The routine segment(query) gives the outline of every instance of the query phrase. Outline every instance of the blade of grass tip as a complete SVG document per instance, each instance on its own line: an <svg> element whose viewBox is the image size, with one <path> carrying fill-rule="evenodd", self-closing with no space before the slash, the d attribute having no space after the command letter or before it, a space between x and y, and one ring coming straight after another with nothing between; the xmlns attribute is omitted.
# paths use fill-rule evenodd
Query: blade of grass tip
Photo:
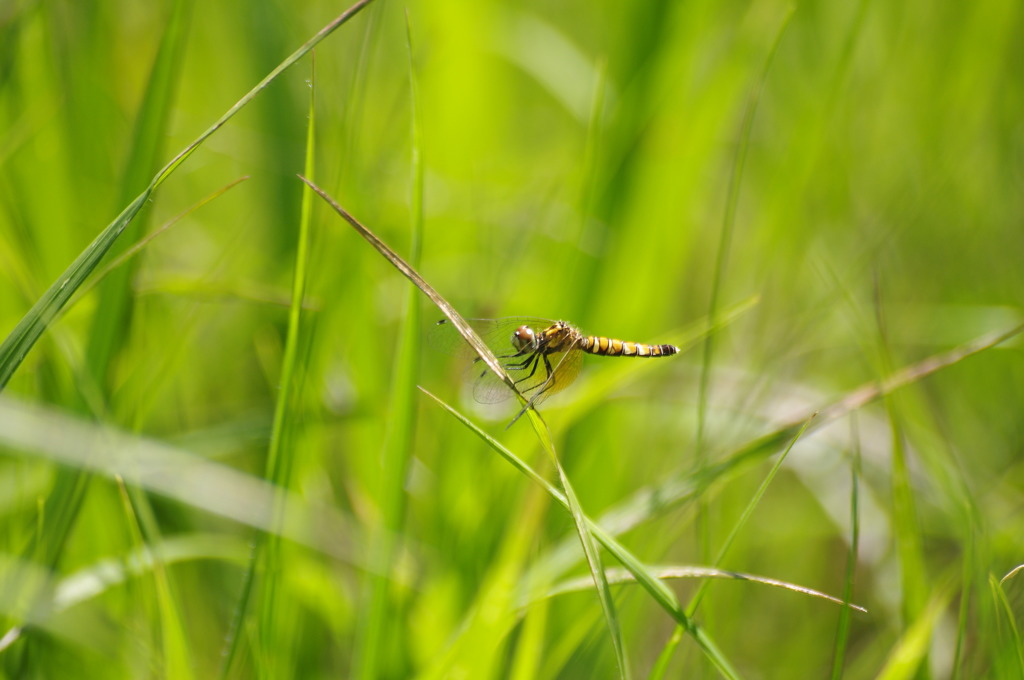
<svg viewBox="0 0 1024 680"><path fill-rule="evenodd" d="M14 372L54 317L68 302L72 294L77 290L128 225L150 198L153 192L203 143L283 72L341 25L349 20L374 0L359 0L327 25L282 62L197 138L170 160L153 178L150 183L94 240L36 302L0 346L0 392L4 389Z"/></svg>
<svg viewBox="0 0 1024 680"><path fill-rule="evenodd" d="M741 182L756 112L772 62L794 10L791 6L786 12L767 55L760 75L744 111L739 138L728 186L721 233L716 253L711 285L708 313L709 326L716 326L720 293L724 283L724 277L734 229ZM700 372L698 395L695 455L698 472L702 471L708 461L708 455L705 449L705 429L710 387L710 378L715 336L710 333L705 340ZM710 557L710 536L709 515L705 501L702 497L699 502L697 522L699 550L703 560L707 561Z"/></svg>
<svg viewBox="0 0 1024 680"><path fill-rule="evenodd" d="M528 414L535 430L556 469L565 497L571 515L604 613L619 667L620 677L627 678L632 677L623 640L621 627L600 554L572 485L560 463L546 424L538 413L531 409Z"/></svg>
<svg viewBox="0 0 1024 680"><path fill-rule="evenodd" d="M493 353L451 304L444 298L405 260L348 212L321 188L300 174L299 178L308 185L366 240L400 272L414 283L448 319L490 370L502 379L524 405L528 402L518 390Z"/></svg>
<svg viewBox="0 0 1024 680"><path fill-rule="evenodd" d="M358 633L353 661L354 677L368 680L395 673L384 664L390 642L386 636L394 619L389 595L392 583L391 574L398 547L392 537L399 534L406 508L405 486L415 429L415 396L416 377L419 371L419 339L420 325L418 291L414 285L407 284L405 306L395 358L379 479L380 487L375 495L379 500L383 532L374 532L370 547L370 561L376 568L365 577L363 600L368 604L360 616L365 620ZM407 8L406 13L407 54L410 94L411 158L410 216L411 248L410 259L413 267L418 266L421 254L424 222L423 205L424 171L417 80L413 59L413 31ZM312 190L304 192L312 198Z"/></svg>
<svg viewBox="0 0 1024 680"><path fill-rule="evenodd" d="M760 502L780 468L795 444L806 431L817 414L816 412L805 422L773 465L726 538L715 558L711 563L711 567L717 567L721 564L739 533L752 515L754 510ZM712 581L706 580L701 583L686 610L687 616L691 618L695 615L697 609L709 586Z"/></svg>
<svg viewBox="0 0 1024 680"><path fill-rule="evenodd" d="M851 468L850 515L851 529L850 544L847 559L843 598L844 602L851 602L854 580L859 551L859 481L861 466L861 451L858 433L856 413L852 413L850 421L852 447ZM840 612L833 652L832 680L838 680L842 677L850 627L850 611L844 607Z"/></svg>
<svg viewBox="0 0 1024 680"><path fill-rule="evenodd" d="M687 618L679 605L674 593L667 585L653 575L645 565L598 524L584 515L584 520L593 536L604 547L634 576L637 581L670 616L682 625L698 644L707 657L713 662L726 678L739 678L738 674L713 642L702 629ZM420 386L422 391L528 478L540 485L566 510L570 510L569 503L564 494L514 454L458 411Z"/></svg>

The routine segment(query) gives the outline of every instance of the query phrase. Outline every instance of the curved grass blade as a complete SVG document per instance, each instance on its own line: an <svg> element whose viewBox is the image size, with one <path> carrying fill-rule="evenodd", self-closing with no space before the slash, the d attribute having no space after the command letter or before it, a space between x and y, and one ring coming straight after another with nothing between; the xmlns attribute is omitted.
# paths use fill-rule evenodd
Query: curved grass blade
<svg viewBox="0 0 1024 680"><path fill-rule="evenodd" d="M599 524L583 514L582 519L593 538L612 554L664 610L691 635L709 659L726 678L739 678L738 674L707 634L683 612L673 591L652 573L646 566ZM519 471L544 488L556 502L569 510L569 502L565 495L513 453L455 409L422 387L424 393L486 443Z"/></svg>
<svg viewBox="0 0 1024 680"><path fill-rule="evenodd" d="M676 579L689 578L734 580L749 581L783 589L825 600L862 613L868 613L865 608L842 599L811 588L772 578L711 567L685 566L665 566L663 567L648 567L658 579ZM556 586L543 595L547 597L553 597L564 594L588 589L591 585L588 579L581 578L568 581ZM617 568L608 570L607 575L609 583L618 585L623 584L636 583L636 577L627 570ZM523 602L524 606L531 603Z"/></svg>
<svg viewBox="0 0 1024 680"><path fill-rule="evenodd" d="M156 174L145 189L108 225L36 302L0 346L0 392L4 389L12 376L40 336L96 266L155 191L194 151L283 72L341 25L374 0L360 0L329 23L274 69L196 139L181 151Z"/></svg>
<svg viewBox="0 0 1024 680"><path fill-rule="evenodd" d="M995 575L990 575L989 584L993 598L1006 621L1010 636L1010 645L1016 652L1015 656L1016 666L1015 673L1020 677L1024 677L1024 645L1017 622L1017 613L1011 603L1004 586L1008 584L1020 571L1022 567L1018 566L1000 580L996 580Z"/></svg>
<svg viewBox="0 0 1024 680"><path fill-rule="evenodd" d="M23 622L0 637L0 655L20 638L26 627L48 629L51 620L67 610L88 601L125 584L129 579L141 577L173 564L201 560L211 560L244 564L249 553L247 542L235 535L192 533L164 539L157 544L144 545L121 557L103 559L58 579L53 573L33 562L13 561L8 556L0 555L0 570L6 583L34 583L37 591L51 596L43 601L37 601L31 610L19 614L18 594L9 590L0 594L0 612Z"/></svg>

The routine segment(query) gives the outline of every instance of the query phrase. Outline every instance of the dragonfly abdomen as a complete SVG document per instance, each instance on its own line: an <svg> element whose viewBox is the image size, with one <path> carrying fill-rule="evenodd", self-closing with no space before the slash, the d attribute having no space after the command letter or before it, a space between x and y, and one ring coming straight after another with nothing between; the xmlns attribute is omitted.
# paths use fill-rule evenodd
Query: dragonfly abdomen
<svg viewBox="0 0 1024 680"><path fill-rule="evenodd" d="M600 336L587 336L582 344L582 348L588 353L607 356L627 356L654 357L674 355L680 351L677 346L666 344L655 345L626 341Z"/></svg>

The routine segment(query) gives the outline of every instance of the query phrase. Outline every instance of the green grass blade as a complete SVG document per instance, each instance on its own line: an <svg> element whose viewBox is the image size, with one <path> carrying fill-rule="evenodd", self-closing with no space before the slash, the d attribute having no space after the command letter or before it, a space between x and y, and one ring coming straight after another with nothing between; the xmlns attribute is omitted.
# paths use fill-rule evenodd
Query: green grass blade
<svg viewBox="0 0 1024 680"><path fill-rule="evenodd" d="M49 324L64 307L70 298L95 268L103 256L149 199L153 187L149 187L126 208L75 260L61 276L31 308L0 346L0 392L4 388L29 351Z"/></svg>
<svg viewBox="0 0 1024 680"><path fill-rule="evenodd" d="M752 515L754 510L760 502L780 468L795 444L806 431L817 414L813 414L803 425L780 456L775 462L723 542L710 566L717 567L721 564L739 533ZM686 609L687 616L693 618L700 603L709 587L710 581L706 580L701 583Z"/></svg>
<svg viewBox="0 0 1024 680"><path fill-rule="evenodd" d="M148 183L163 157L163 142L166 138L187 40L193 0L177 0L174 5L157 53L135 123L127 164L121 182L119 204L126 202ZM100 288L100 298L92 324L86 352L86 365L94 381L105 394L109 367L120 348L124 347L131 310L131 296L130 285L134 267L129 266L114 271ZM143 232L144 220L126 227L129 239L136 240ZM113 254L119 254L125 250L112 243Z"/></svg>
<svg viewBox="0 0 1024 680"><path fill-rule="evenodd" d="M1013 577L1021 569L1019 567L1000 580L996 580L995 575L990 575L989 583L992 596L997 605L998 609L1002 614L1010 634L1010 645L1015 653L1014 658L1016 665L1013 673L1019 677L1024 677L1024 645L1017 622L1018 613L1014 609L1003 586L1005 582Z"/></svg>
<svg viewBox="0 0 1024 680"><path fill-rule="evenodd" d="M849 610L867 613L865 608L815 589L790 582L763 576L711 567L693 566L652 566L647 568L660 580L691 578L707 581L714 580L733 580L753 582L801 594L842 606L844 610ZM592 585L589 578L577 578L555 585L542 596L548 598L589 589ZM637 583L636 578L629 569L609 568L607 572L608 583L617 585Z"/></svg>
<svg viewBox="0 0 1024 680"><path fill-rule="evenodd" d="M144 577L170 565L201 560L213 560L244 564L249 551L246 542L237 537L224 534L182 534L156 543L139 546L127 554L95 561L61 577L32 562L16 561L5 555L0 555L0 571L8 583L34 583L34 588L50 596L33 609L23 612L18 611L23 604L20 600L21 593L6 591L0 594L0 613L22 620L22 625L7 631L0 637L0 653L4 653L17 641L28 626L59 633L59 626L54 625L54 620L70 609L96 599L123 586L132 579Z"/></svg>
<svg viewBox="0 0 1024 680"><path fill-rule="evenodd" d="M282 536L343 562L368 568L360 532L347 516L330 508L313 506L295 494L284 492L286 522L280 527L271 519L276 489L264 480L207 460L199 455L155 440L84 420L56 409L30 405L7 396L0 396L0 446L23 453L27 459L45 460L53 463L102 475L110 479L122 478L133 484L201 511L265 532L279 531Z"/></svg>
<svg viewBox="0 0 1024 680"><path fill-rule="evenodd" d="M794 11L792 6L786 13L764 62L761 74L745 108L728 187L719 244L716 250L707 315L712 328L717 323L719 300L732 241L741 182L755 117L762 92L775 54ZM705 444L705 429L710 388L710 379L715 336L710 333L704 341L698 392L695 456L699 472L709 462ZM698 514L698 538L700 553L704 560L710 559L710 533L708 512L702 499Z"/></svg>
<svg viewBox="0 0 1024 680"><path fill-rule="evenodd" d="M916 677L927 655L931 638L942 617L943 612L951 596L951 590L948 585L937 589L921 611L919 616L911 623L890 653L885 665L877 677L880 680L909 680Z"/></svg>
<svg viewBox="0 0 1024 680"><path fill-rule="evenodd" d="M855 413L851 417L851 430L854 440L850 466L851 470L850 515L851 528L850 543L845 575L843 600L848 603L852 597L859 550L860 522L859 501L859 482L861 466L861 456L860 443L857 434ZM845 608L840 612L833 652L832 680L840 680L843 674L844 662L848 644L850 624L850 612Z"/></svg>
<svg viewBox="0 0 1024 680"><path fill-rule="evenodd" d="M265 466L265 478L279 490L291 489L296 452L292 424L296 417L295 403L301 388L303 329L303 308L309 274L308 270L312 193L304 190L301 205L287 329L273 422ZM257 570L261 568L267 576L260 583L259 635L253 639L259 648L253 650L253 657L267 666L262 671L271 677L287 674L286 670L294 667L294 646L286 643L296 641L294 605L281 590L281 581L277 576L283 572L285 547L276 532L258 535L244 583L243 596L247 599L238 605L234 629L238 630L251 606L252 584ZM316 114L316 78L314 58L311 62L306 144L305 172L313 174L315 166ZM237 653L240 636L234 635L224 666L225 672L231 668L231 662ZM274 521L279 528L285 524L283 504L277 503Z"/></svg>
<svg viewBox="0 0 1024 680"><path fill-rule="evenodd" d="M700 475L680 475L637 491L629 498L604 513L598 520L601 527L615 535L621 534L656 516L696 499L715 483L729 475L772 455L791 440L815 411L811 411L798 420L782 426L743 445L724 458L722 462L709 467ZM898 370L883 380L870 382L849 392L840 399L817 411L818 415L807 430L809 434L899 389L914 383L933 373L954 365L974 355L992 348L1020 334L1024 329L1023 325L1004 331L987 334L947 352L937 354Z"/></svg>
<svg viewBox="0 0 1024 680"><path fill-rule="evenodd" d="M629 678L631 674L628 658L622 636L621 626L602 561L587 519L580 505L574 489L558 458L546 424L536 410L531 409L527 412L536 433L556 470L563 490L567 507L572 517L606 620L618 664L620 677Z"/></svg>
<svg viewBox="0 0 1024 680"><path fill-rule="evenodd" d="M474 350L487 367L500 377L518 397L521 403L526 404L527 400L519 393L510 377L506 373L493 353L453 306L430 285L414 268L317 185L301 175L300 179L314 190L348 223L401 273L413 282L450 321L460 334Z"/></svg>
<svg viewBox="0 0 1024 680"><path fill-rule="evenodd" d="M416 380L419 371L420 325L418 288L408 284L398 346L395 355L386 430L380 468L379 485L375 495L379 500L384 531L375 533L371 538L370 560L377 567L367 574L363 598L365 622L360 628L355 652L353 677L368 680L385 676L394 676L402 671L388 663L386 651L391 642L388 636L394 632L392 624L396 615L389 596L392 584L391 574L398 547L390 537L400 533L406 506L405 486L415 433ZM419 264L424 228L423 199L424 170L420 114L417 98L417 78L413 60L413 30L406 13L407 52L409 76L411 132L411 264L416 268Z"/></svg>
<svg viewBox="0 0 1024 680"><path fill-rule="evenodd" d="M688 618L682 610L672 590L652 573L650 569L646 566L599 524L584 515L583 519L591 535L622 564L636 580L669 615L684 627L725 677L734 678L740 677L725 657L703 630ZM422 391L528 478L543 487L548 494L567 510L571 510L569 502L565 495L517 456L459 412L434 395L420 387Z"/></svg>
<svg viewBox="0 0 1024 680"><path fill-rule="evenodd" d="M374 0L360 0L329 23L274 69L196 139L180 152L157 173L146 188L111 222L50 287L26 314L0 346L0 392L5 388L11 377L42 333L88 276L160 185L205 141L283 72L341 25Z"/></svg>
<svg viewBox="0 0 1024 680"><path fill-rule="evenodd" d="M677 626L659 654L648 676L648 680L662 680L666 675L668 671L669 665L684 636L685 632L682 626Z"/></svg>
<svg viewBox="0 0 1024 680"><path fill-rule="evenodd" d="M188 640L187 630L176 593L177 589L171 575L166 568L162 555L156 552L154 556L150 587L140 588L141 595L154 598L156 602L160 636L159 640L164 676L186 679L195 677L192 671L194 663ZM128 487L123 480L118 480L118 488L132 541L138 550L143 550L147 543L146 536L150 537L155 544L162 542L159 526L148 498L140 489ZM152 596L147 593L151 586Z"/></svg>

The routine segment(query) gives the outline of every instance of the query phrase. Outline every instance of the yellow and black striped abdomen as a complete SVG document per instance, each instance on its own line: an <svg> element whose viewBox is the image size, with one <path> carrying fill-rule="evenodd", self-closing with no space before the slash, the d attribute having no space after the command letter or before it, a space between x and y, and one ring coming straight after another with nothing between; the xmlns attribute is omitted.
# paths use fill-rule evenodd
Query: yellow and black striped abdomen
<svg viewBox="0 0 1024 680"><path fill-rule="evenodd" d="M651 357L670 356L681 351L676 346L667 344L655 345L626 341L600 336L587 336L582 343L582 347L587 353L609 356L628 356Z"/></svg>

